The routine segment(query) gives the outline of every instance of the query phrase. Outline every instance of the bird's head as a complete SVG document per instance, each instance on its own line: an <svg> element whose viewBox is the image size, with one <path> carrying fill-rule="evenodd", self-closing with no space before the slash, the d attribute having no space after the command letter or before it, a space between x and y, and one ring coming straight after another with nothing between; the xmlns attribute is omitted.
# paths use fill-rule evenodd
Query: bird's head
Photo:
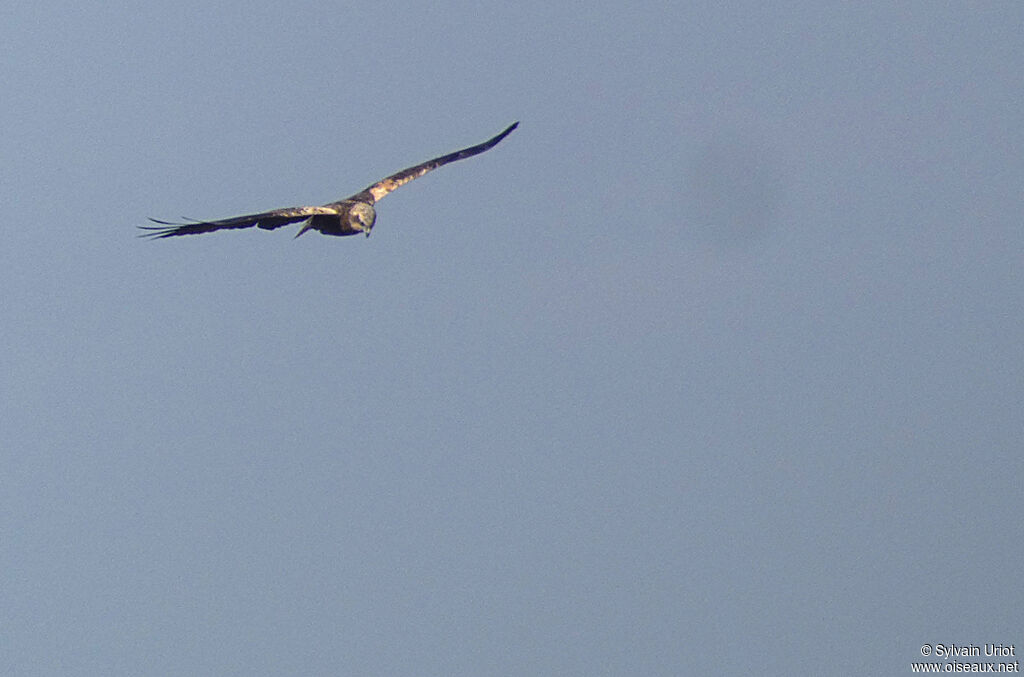
<svg viewBox="0 0 1024 677"><path fill-rule="evenodd" d="M368 238L375 222L376 214L372 205L365 202L357 202L350 208L348 216L349 225L353 230L364 232Z"/></svg>

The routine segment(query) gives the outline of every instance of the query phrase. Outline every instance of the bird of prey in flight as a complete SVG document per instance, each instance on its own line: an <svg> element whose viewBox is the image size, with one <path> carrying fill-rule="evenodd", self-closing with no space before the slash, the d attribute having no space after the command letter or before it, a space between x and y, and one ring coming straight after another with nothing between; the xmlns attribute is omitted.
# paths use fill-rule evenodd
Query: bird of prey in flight
<svg viewBox="0 0 1024 677"><path fill-rule="evenodd" d="M160 226L139 226L148 232L142 235L154 238L162 238L211 232L226 229L238 229L256 226L262 229L275 229L288 224L305 221L295 238L310 230L316 230L325 235L344 236L362 233L369 236L376 219L374 204L388 194L403 185L443 165L482 153L494 147L519 125L515 122L499 134L485 142L441 156L398 172L373 184L362 191L344 199L321 206L306 206L280 209L213 221L194 221L186 223L176 223L149 219Z"/></svg>

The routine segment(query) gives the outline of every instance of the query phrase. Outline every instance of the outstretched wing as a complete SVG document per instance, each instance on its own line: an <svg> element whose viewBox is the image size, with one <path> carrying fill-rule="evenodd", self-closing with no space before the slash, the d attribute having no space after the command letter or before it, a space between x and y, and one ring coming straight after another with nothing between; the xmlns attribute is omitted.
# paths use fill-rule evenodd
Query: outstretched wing
<svg viewBox="0 0 1024 677"><path fill-rule="evenodd" d="M255 214L246 215L215 221L197 221L186 223L176 223L149 219L160 226L139 226L140 229L150 231L141 235L157 239L183 235L200 234L225 229L238 229L256 226L263 229L274 229L292 223L303 221L314 215L331 214L339 214L339 208L328 206L306 206L281 209Z"/></svg>
<svg viewBox="0 0 1024 677"><path fill-rule="evenodd" d="M517 121L502 132L489 140L477 145L450 153L406 169L392 175L370 186L356 195L352 199L361 200L373 203L405 184L433 170L446 164L482 153L495 146L518 126Z"/></svg>

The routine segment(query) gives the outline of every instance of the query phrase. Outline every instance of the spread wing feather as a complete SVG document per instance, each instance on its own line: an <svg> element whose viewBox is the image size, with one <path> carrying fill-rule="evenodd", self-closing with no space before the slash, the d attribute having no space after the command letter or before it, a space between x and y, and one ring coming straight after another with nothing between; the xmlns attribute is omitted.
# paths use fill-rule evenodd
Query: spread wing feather
<svg viewBox="0 0 1024 677"><path fill-rule="evenodd" d="M500 142L519 125L515 122L498 135L480 144L447 154L403 170L388 177L372 185L352 198L373 203L405 184L433 170L446 164L485 152Z"/></svg>
<svg viewBox="0 0 1024 677"><path fill-rule="evenodd" d="M160 226L139 226L142 230L150 231L142 235L156 239L176 236L206 233L224 229L238 229L256 226L263 229L274 229L289 224L305 220L314 215L331 214L339 214L338 207L310 206L288 208L212 221L197 221L186 223L178 223L149 219Z"/></svg>

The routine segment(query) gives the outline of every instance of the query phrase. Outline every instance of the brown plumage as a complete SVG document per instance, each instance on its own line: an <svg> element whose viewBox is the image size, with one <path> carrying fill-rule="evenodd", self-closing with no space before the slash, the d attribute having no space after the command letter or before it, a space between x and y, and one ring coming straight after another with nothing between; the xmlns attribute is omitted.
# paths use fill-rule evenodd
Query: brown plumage
<svg viewBox="0 0 1024 677"><path fill-rule="evenodd" d="M296 235L296 237L311 229L326 235L344 236L365 233L368 237L377 217L373 205L383 197L405 184L443 165L482 153L495 146L518 126L517 121L494 137L480 144L444 155L403 170L376 182L362 191L344 199L321 206L308 206L280 209L219 220L176 223L149 219L160 226L139 226L148 232L144 236L155 238L163 238L212 232L218 230L248 228L254 226L264 229L275 229L285 225L308 220Z"/></svg>

